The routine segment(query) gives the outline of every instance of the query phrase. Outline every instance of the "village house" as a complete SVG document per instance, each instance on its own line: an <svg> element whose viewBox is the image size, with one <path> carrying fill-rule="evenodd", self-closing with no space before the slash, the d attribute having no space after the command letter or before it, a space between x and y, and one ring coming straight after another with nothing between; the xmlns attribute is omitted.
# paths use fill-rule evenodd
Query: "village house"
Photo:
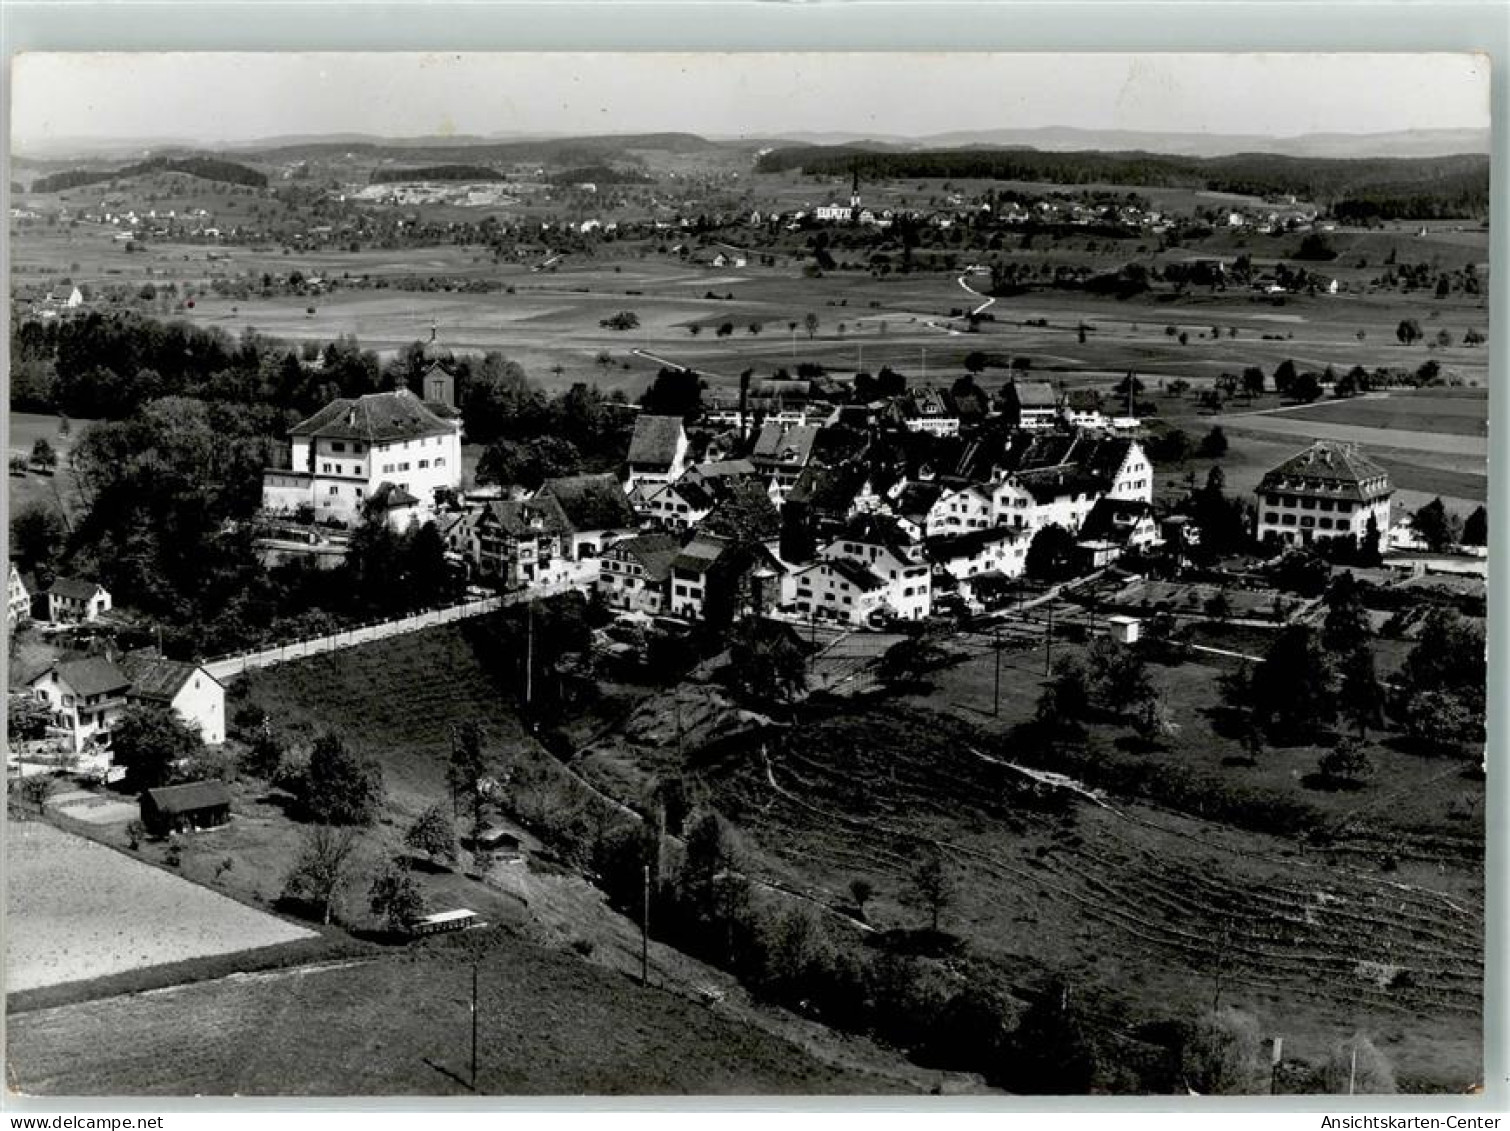
<svg viewBox="0 0 1510 1131"><path fill-rule="evenodd" d="M31 619L33 594L27 581L12 560L9 570L7 601L7 621L9 630L13 631L21 624Z"/></svg>
<svg viewBox="0 0 1510 1131"><path fill-rule="evenodd" d="M643 503L635 509L650 521L670 530L688 530L700 524L714 508L717 501L712 493L703 483L688 476L684 476L675 483L653 488L646 492ZM635 491L647 491L643 485Z"/></svg>
<svg viewBox="0 0 1510 1131"><path fill-rule="evenodd" d="M669 582L673 562L682 553L678 539L666 533L647 533L613 544L603 553L596 591L611 608L657 615L668 610Z"/></svg>
<svg viewBox="0 0 1510 1131"><path fill-rule="evenodd" d="M901 620L921 620L932 612L931 573L920 544L910 542L895 524L884 520L859 520L819 550L819 558L826 561L847 560L866 567L882 584L881 603Z"/></svg>
<svg viewBox="0 0 1510 1131"><path fill-rule="evenodd" d="M1275 541L1287 545L1307 545L1321 541L1351 539L1360 544L1367 538L1371 519L1380 540L1391 529L1390 512L1394 491L1387 472L1353 445L1323 440L1315 443L1266 473L1257 489L1258 517L1256 535L1259 541Z"/></svg>
<svg viewBox="0 0 1510 1131"><path fill-rule="evenodd" d="M989 488L971 484L944 488L924 516L922 533L925 538L990 527L994 521L994 502Z"/></svg>
<svg viewBox="0 0 1510 1131"><path fill-rule="evenodd" d="M223 686L201 666L191 663L166 659L149 650L126 653L118 663L130 681L126 704L156 706L175 711L186 724L197 729L204 745L222 745L226 735L225 691Z"/></svg>
<svg viewBox="0 0 1510 1131"><path fill-rule="evenodd" d="M131 679L116 663L104 656L56 661L26 682L36 699L47 705L53 716L53 732L67 738L74 753L82 752L89 742L107 735L126 708Z"/></svg>
<svg viewBox="0 0 1510 1131"><path fill-rule="evenodd" d="M794 609L800 614L815 620L827 619L854 626L864 626L880 616L886 607L887 585L872 569L846 557L825 558L796 570L795 575Z"/></svg>
<svg viewBox="0 0 1510 1131"><path fill-rule="evenodd" d="M558 504L569 525L568 535L563 541L563 551L574 562L589 562L597 558L610 544L637 533L639 522L617 478L611 473L547 478L534 499L551 498Z"/></svg>
<svg viewBox="0 0 1510 1131"><path fill-rule="evenodd" d="M1094 389L1080 389L1067 392L1061 404L1061 417L1065 424L1072 428L1096 431L1108 430L1111 426L1111 419L1103 412L1101 395Z"/></svg>
<svg viewBox="0 0 1510 1131"><path fill-rule="evenodd" d="M813 425L786 426L775 422L768 422L762 426L749 459L763 480L773 485L777 495L782 498L794 486L812 459L813 449L820 429Z"/></svg>
<svg viewBox="0 0 1510 1131"><path fill-rule="evenodd" d="M113 607L110 593L96 582L67 578L57 578L49 585L33 594L33 615L39 619L57 623L92 623Z"/></svg>
<svg viewBox="0 0 1510 1131"><path fill-rule="evenodd" d="M1001 390L1000 397L1003 415L1010 427L1033 431L1054 428L1059 412L1058 398L1052 386L1047 382L1019 381L1013 377Z"/></svg>
<svg viewBox="0 0 1510 1131"><path fill-rule="evenodd" d="M570 566L569 548L572 528L559 503L552 497L531 500L503 499L486 503L470 526L467 555L479 578L510 589L553 583L567 577Z"/></svg>
<svg viewBox="0 0 1510 1131"><path fill-rule="evenodd" d="M264 470L263 509L275 513L309 512L314 518L353 525L361 521L364 506L387 484L386 500L413 498L397 507L405 522L420 521L432 512L439 494L456 492L461 482L461 419L442 415L407 389L339 399L290 430L290 466Z"/></svg>
<svg viewBox="0 0 1510 1131"><path fill-rule="evenodd" d="M636 418L627 459L629 475L624 490L632 491L641 484L671 484L685 472L688 453L688 439L681 417L643 415Z"/></svg>
<svg viewBox="0 0 1510 1131"><path fill-rule="evenodd" d="M961 413L954 399L948 392L929 388L913 390L899 401L897 406L902 426L909 431L926 433L937 436L950 436L959 434L961 422Z"/></svg>
<svg viewBox="0 0 1510 1131"><path fill-rule="evenodd" d="M1091 568L1097 568L1110 563L1126 553L1146 553L1161 542L1158 524L1154 516L1152 504L1138 500L1128 500L1103 497L1095 503L1079 531L1077 545Z"/></svg>
<svg viewBox="0 0 1510 1131"><path fill-rule="evenodd" d="M981 576L996 575L1012 578L1021 576L1025 568L1027 551L1031 540L1030 536L1019 530L1003 527L932 538L925 543L925 553L935 573L945 575L959 582L968 582Z"/></svg>

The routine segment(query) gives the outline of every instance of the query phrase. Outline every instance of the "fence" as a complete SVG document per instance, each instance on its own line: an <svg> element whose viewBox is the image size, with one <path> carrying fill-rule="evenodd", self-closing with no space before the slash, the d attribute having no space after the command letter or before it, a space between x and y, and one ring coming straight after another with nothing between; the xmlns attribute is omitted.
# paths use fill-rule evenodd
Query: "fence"
<svg viewBox="0 0 1510 1131"><path fill-rule="evenodd" d="M243 674L249 670L269 667L284 662L327 653L418 630L486 614L530 597L553 595L545 592L523 592L507 595L473 599L392 619L353 626L328 635L289 642L256 651L219 657L206 661L204 666L211 676L222 681Z"/></svg>

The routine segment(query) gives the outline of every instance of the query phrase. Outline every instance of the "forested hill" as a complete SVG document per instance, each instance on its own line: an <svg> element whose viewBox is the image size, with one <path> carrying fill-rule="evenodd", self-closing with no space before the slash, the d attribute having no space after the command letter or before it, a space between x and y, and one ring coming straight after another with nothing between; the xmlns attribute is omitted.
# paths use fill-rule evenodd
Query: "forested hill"
<svg viewBox="0 0 1510 1131"><path fill-rule="evenodd" d="M112 170L86 169L65 171L39 178L31 187L33 192L55 192L140 175L167 172L176 172L212 181L266 188L267 175L242 164L210 156L192 156L180 158L158 157Z"/></svg>
<svg viewBox="0 0 1510 1131"><path fill-rule="evenodd" d="M374 184L420 181L488 182L506 180L505 174L485 166L448 164L431 166L406 168L384 168L374 170L369 181Z"/></svg>
<svg viewBox="0 0 1510 1131"><path fill-rule="evenodd" d="M1102 183L1152 187L1180 187L1265 196L1290 195L1330 207L1345 206L1382 215L1410 218L1486 216L1489 198L1489 157L1473 154L1434 158L1382 158L1334 159L1253 154L1198 158L1139 152L1048 152L1025 148L902 151L849 146L805 146L774 149L757 161L759 172L782 172L798 169L806 173L845 176L857 171L862 178L972 178L1076 184Z"/></svg>

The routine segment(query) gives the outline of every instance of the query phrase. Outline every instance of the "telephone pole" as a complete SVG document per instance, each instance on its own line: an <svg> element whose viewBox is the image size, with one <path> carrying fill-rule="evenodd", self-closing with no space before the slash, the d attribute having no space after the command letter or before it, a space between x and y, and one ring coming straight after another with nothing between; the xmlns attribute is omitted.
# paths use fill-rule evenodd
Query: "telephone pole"
<svg viewBox="0 0 1510 1131"><path fill-rule="evenodd" d="M474 959L472 966L471 1008L471 1047L470 1070L471 1090L475 1093L477 1089L477 1041L478 1019L478 962Z"/></svg>
<svg viewBox="0 0 1510 1131"><path fill-rule="evenodd" d="M532 702L533 650L533 599L527 602L527 631L525 677L525 705L527 709Z"/></svg>
<svg viewBox="0 0 1510 1131"><path fill-rule="evenodd" d="M1053 620L1053 605L1052 600L1047 607L1047 625L1045 639L1045 677L1051 674Z"/></svg>
<svg viewBox="0 0 1510 1131"><path fill-rule="evenodd" d="M643 868L642 936L641 967L641 979L642 985L648 985L648 929L650 913L650 869L647 863Z"/></svg>
<svg viewBox="0 0 1510 1131"><path fill-rule="evenodd" d="M994 676L993 683L993 717L999 717L1000 694L1001 656L1000 625L993 625Z"/></svg>

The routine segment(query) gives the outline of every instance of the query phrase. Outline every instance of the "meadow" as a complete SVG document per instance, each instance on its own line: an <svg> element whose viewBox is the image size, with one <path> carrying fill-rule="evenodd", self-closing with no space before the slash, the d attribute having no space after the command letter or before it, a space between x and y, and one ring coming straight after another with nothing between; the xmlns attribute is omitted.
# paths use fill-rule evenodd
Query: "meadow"
<svg viewBox="0 0 1510 1131"><path fill-rule="evenodd" d="M239 903L120 852L38 821L12 819L6 825L7 883L6 991L13 993L70 982L92 980L140 968L282 944L313 937L314 932Z"/></svg>

